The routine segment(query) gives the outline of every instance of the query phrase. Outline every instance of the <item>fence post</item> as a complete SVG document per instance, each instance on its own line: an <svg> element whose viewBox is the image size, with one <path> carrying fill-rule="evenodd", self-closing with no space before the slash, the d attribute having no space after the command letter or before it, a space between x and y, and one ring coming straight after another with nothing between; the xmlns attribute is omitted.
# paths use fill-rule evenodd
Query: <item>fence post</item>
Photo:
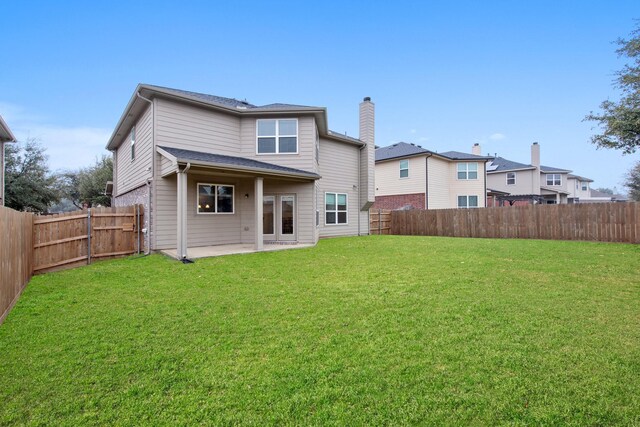
<svg viewBox="0 0 640 427"><path fill-rule="evenodd" d="M381 210L379 207L378 212L378 235L381 235Z"/></svg>
<svg viewBox="0 0 640 427"><path fill-rule="evenodd" d="M136 204L136 219L137 239L137 253L139 256L140 252L140 216L139 209L140 205Z"/></svg>
<svg viewBox="0 0 640 427"><path fill-rule="evenodd" d="M91 208L88 208L87 215L87 241L88 243L87 262L88 266L91 262Z"/></svg>

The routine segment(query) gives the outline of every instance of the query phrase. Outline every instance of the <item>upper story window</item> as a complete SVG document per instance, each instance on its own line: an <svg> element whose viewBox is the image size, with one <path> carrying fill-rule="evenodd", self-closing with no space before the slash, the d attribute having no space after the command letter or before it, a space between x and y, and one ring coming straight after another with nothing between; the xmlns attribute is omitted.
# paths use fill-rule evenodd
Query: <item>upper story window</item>
<svg viewBox="0 0 640 427"><path fill-rule="evenodd" d="M234 185L225 185L198 183L198 197L197 214L204 214L206 213L211 214L218 213L233 214L234 212Z"/></svg>
<svg viewBox="0 0 640 427"><path fill-rule="evenodd" d="M298 151L298 123L297 119L261 119L257 121L257 154L296 154Z"/></svg>
<svg viewBox="0 0 640 427"><path fill-rule="evenodd" d="M136 130L135 126L133 127L132 128L130 134L130 142L131 158L132 162L135 158L135 130Z"/></svg>
<svg viewBox="0 0 640 427"><path fill-rule="evenodd" d="M478 206L478 196L474 195L464 195L462 196L458 196L458 208L477 208Z"/></svg>
<svg viewBox="0 0 640 427"><path fill-rule="evenodd" d="M555 186L560 186L561 184L561 174L546 174L546 185Z"/></svg>
<svg viewBox="0 0 640 427"><path fill-rule="evenodd" d="M478 178L478 163L474 162L461 162L457 164L457 178L460 180L474 180Z"/></svg>
<svg viewBox="0 0 640 427"><path fill-rule="evenodd" d="M409 175L409 160L401 160L400 163L400 178L407 178Z"/></svg>
<svg viewBox="0 0 640 427"><path fill-rule="evenodd" d="M506 176L506 184L509 185L515 185L516 183L516 173L514 172L508 172Z"/></svg>
<svg viewBox="0 0 640 427"><path fill-rule="evenodd" d="M584 191L588 191L588 183L589 182L583 181L581 183L581 190Z"/></svg>
<svg viewBox="0 0 640 427"><path fill-rule="evenodd" d="M347 194L343 193L325 193L325 224L330 225L347 224L348 222L347 211Z"/></svg>

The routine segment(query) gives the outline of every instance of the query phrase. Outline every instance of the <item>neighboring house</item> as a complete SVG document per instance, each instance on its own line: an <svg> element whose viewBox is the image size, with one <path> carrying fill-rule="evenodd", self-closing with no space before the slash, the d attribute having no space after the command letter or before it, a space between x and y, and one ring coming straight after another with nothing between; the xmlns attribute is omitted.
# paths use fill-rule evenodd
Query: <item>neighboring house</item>
<svg viewBox="0 0 640 427"><path fill-rule="evenodd" d="M591 189L588 196L580 200L580 202L589 203L600 203L623 202L628 202L628 197L624 195L618 194L611 194Z"/></svg>
<svg viewBox="0 0 640 427"><path fill-rule="evenodd" d="M496 196L488 202L490 207L499 203L520 204L536 203L559 204L567 204L572 193L569 187L573 185L573 178L569 184L570 170L554 167L540 165L540 145L535 141L531 147L531 164L525 164L516 162L495 156L487 166L487 185L490 191L509 193L507 195Z"/></svg>
<svg viewBox="0 0 640 427"><path fill-rule="evenodd" d="M568 203L577 203L584 202L588 201L591 197L591 192L590 185L593 181L591 179L577 175L569 174L567 178L568 183L567 188L570 193L568 196Z"/></svg>
<svg viewBox="0 0 640 427"><path fill-rule="evenodd" d="M5 186L5 143L10 142L17 142L15 137L2 117L0 115L0 206L5 206L5 198L4 194Z"/></svg>
<svg viewBox="0 0 640 427"><path fill-rule="evenodd" d="M360 140L329 131L326 108L285 104L253 105L245 101L180 90L142 84L137 87L107 145L114 157L113 206L143 203L146 209L148 246L151 250L175 249L179 258L188 258L187 248L229 244L250 244L261 251L265 242L314 244L322 237L368 234L369 227L368 210L374 200L374 105L368 97L360 105Z"/></svg>
<svg viewBox="0 0 640 427"><path fill-rule="evenodd" d="M413 144L401 142L389 146L376 149L375 156L375 190L376 201L373 208L390 209L401 209L405 208L430 209L485 207L486 195L485 163L491 158L481 156L479 152L470 154L452 151L437 153Z"/></svg>

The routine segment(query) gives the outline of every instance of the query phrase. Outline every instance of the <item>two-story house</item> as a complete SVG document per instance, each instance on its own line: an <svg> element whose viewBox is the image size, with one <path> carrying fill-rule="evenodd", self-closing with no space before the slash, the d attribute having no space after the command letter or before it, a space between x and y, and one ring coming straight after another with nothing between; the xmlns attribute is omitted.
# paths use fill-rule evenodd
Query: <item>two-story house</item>
<svg viewBox="0 0 640 427"><path fill-rule="evenodd" d="M566 169L541 165L540 160L540 145L535 141L531 147L531 164L525 164L505 159L497 156L493 158L487 166L487 185L490 191L500 192L506 194L499 197L500 203L508 202L512 204L532 203L565 204L569 202L569 198L572 194L569 187L574 185L573 181L569 184L569 175L571 171ZM490 205L495 204L490 201Z"/></svg>
<svg viewBox="0 0 640 427"><path fill-rule="evenodd" d="M590 184L594 181L588 178L572 174L567 174L567 189L569 193L567 200L568 203L579 203L582 201L588 201L591 197L591 193Z"/></svg>
<svg viewBox="0 0 640 427"><path fill-rule="evenodd" d="M415 208L421 209L473 208L486 206L486 185L485 164L491 158L482 156L478 153L470 154L453 151L438 153L426 149L414 144L400 142L389 146L376 149L375 156L375 201L374 208L389 209Z"/></svg>
<svg viewBox="0 0 640 427"><path fill-rule="evenodd" d="M360 105L360 139L329 131L326 108L285 104L254 105L240 100L156 86L141 84L135 90L107 145L114 158L113 196L115 205L145 204L147 243L149 250L176 249L177 258L188 258L188 248L230 244L250 244L258 251L273 243L315 244L322 237L368 234L368 210L374 200L374 105L368 97Z"/></svg>
<svg viewBox="0 0 640 427"><path fill-rule="evenodd" d="M5 143L10 142L17 142L15 137L6 123L0 115L0 206L5 206L5 192L4 194L5 186Z"/></svg>

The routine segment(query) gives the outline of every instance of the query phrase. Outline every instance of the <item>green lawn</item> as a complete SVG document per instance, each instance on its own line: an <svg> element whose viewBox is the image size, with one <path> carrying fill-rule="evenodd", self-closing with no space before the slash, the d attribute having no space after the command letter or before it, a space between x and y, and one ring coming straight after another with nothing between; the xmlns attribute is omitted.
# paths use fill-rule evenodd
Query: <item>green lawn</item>
<svg viewBox="0 0 640 427"><path fill-rule="evenodd" d="M0 328L0 425L78 425L309 424L554 425L640 425L640 246L575 242L372 236L321 241L316 248L204 259L187 266L159 255L99 263L83 268L34 277L11 314Z"/></svg>

